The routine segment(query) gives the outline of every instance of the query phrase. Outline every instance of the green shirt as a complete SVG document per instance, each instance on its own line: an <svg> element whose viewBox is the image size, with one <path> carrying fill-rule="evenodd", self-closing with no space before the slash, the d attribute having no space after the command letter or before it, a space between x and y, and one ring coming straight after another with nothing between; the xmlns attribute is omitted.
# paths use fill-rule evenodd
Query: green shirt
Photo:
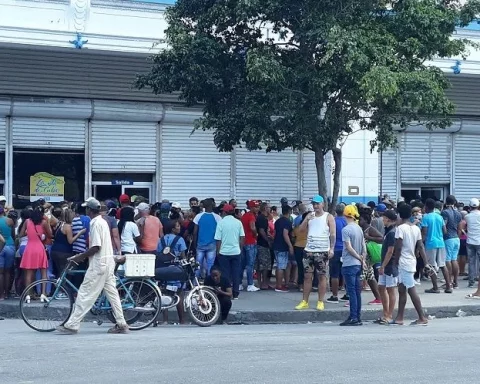
<svg viewBox="0 0 480 384"><path fill-rule="evenodd" d="M235 256L241 254L240 245L240 238L245 236L244 230L241 221L235 218L234 216L228 215L223 218L217 225L214 239L221 242L220 254L228 256Z"/></svg>

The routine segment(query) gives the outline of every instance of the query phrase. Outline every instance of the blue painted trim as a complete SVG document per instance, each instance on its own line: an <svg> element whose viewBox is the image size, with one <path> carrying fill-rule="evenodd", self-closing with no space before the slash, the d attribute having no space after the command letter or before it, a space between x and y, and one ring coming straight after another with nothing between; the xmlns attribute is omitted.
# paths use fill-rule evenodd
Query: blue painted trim
<svg viewBox="0 0 480 384"><path fill-rule="evenodd" d="M474 31L480 31L480 19L474 19L473 21L466 26L464 27L459 27L459 29Z"/></svg>
<svg viewBox="0 0 480 384"><path fill-rule="evenodd" d="M338 201L339 202L343 202L348 204L355 203L363 203L365 204L369 202L369 201L373 201L377 203L379 201L379 197L377 196L339 196Z"/></svg>

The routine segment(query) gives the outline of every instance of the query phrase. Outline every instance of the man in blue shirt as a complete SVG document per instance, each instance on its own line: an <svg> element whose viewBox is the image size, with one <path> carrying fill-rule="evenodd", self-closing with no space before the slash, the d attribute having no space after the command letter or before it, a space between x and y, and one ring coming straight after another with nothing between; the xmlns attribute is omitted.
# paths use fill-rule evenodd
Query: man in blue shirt
<svg viewBox="0 0 480 384"><path fill-rule="evenodd" d="M334 254L333 258L329 262L329 272L331 280L331 286L332 296L326 302L333 303L339 303L339 301L349 301L348 295L345 295L339 300L338 296L339 286L339 282L341 277L342 261L343 244L342 237L342 231L344 227L348 224L344 214L345 205L341 203L337 205L335 210L336 212L335 222L336 226L336 241L334 249Z"/></svg>
<svg viewBox="0 0 480 384"><path fill-rule="evenodd" d="M195 225L193 235L193 248L196 249L196 259L202 269L203 267L204 260L206 260L207 272L207 277L210 273L210 271L214 264L216 255L216 242L214 238L218 222L220 222L221 217L213 212L214 207L214 203L212 199L206 199L204 202L204 207L205 211L195 216L193 221ZM197 272L197 277L200 277L200 269Z"/></svg>
<svg viewBox="0 0 480 384"><path fill-rule="evenodd" d="M445 247L444 236L447 232L444 220L441 215L435 213L435 201L432 199L427 199L425 203L425 209L426 215L424 215L421 223L422 231L422 236L425 243L425 246L428 263L433 266L436 270L441 269L446 282L445 293L452 293L452 290L449 273L446 267L446 251ZM436 273L431 276L433 287L424 291L427 293L440 293L438 287Z"/></svg>

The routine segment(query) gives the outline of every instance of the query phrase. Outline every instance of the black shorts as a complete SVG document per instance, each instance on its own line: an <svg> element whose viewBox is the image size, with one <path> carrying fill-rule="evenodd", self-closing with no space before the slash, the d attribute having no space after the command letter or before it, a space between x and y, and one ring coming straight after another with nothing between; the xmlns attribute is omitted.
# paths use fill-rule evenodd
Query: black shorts
<svg viewBox="0 0 480 384"><path fill-rule="evenodd" d="M329 262L329 270L330 278L340 278L341 276L342 263L341 260L342 255L342 251L338 251L334 251L334 256Z"/></svg>

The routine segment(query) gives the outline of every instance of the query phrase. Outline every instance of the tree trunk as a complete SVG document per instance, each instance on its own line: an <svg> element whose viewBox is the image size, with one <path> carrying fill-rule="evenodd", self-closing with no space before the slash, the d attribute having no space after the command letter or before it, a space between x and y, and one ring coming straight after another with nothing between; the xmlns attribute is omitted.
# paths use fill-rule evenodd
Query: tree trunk
<svg viewBox="0 0 480 384"><path fill-rule="evenodd" d="M333 192L331 206L332 213L338 201L340 186L340 177L342 166L342 152L341 148L336 148L332 150L334 163L333 184Z"/></svg>
<svg viewBox="0 0 480 384"><path fill-rule="evenodd" d="M328 195L326 178L325 171L325 156L323 152L318 150L314 152L315 154L315 162L317 174L318 189L319 195L323 197L325 202L325 210L328 206Z"/></svg>

